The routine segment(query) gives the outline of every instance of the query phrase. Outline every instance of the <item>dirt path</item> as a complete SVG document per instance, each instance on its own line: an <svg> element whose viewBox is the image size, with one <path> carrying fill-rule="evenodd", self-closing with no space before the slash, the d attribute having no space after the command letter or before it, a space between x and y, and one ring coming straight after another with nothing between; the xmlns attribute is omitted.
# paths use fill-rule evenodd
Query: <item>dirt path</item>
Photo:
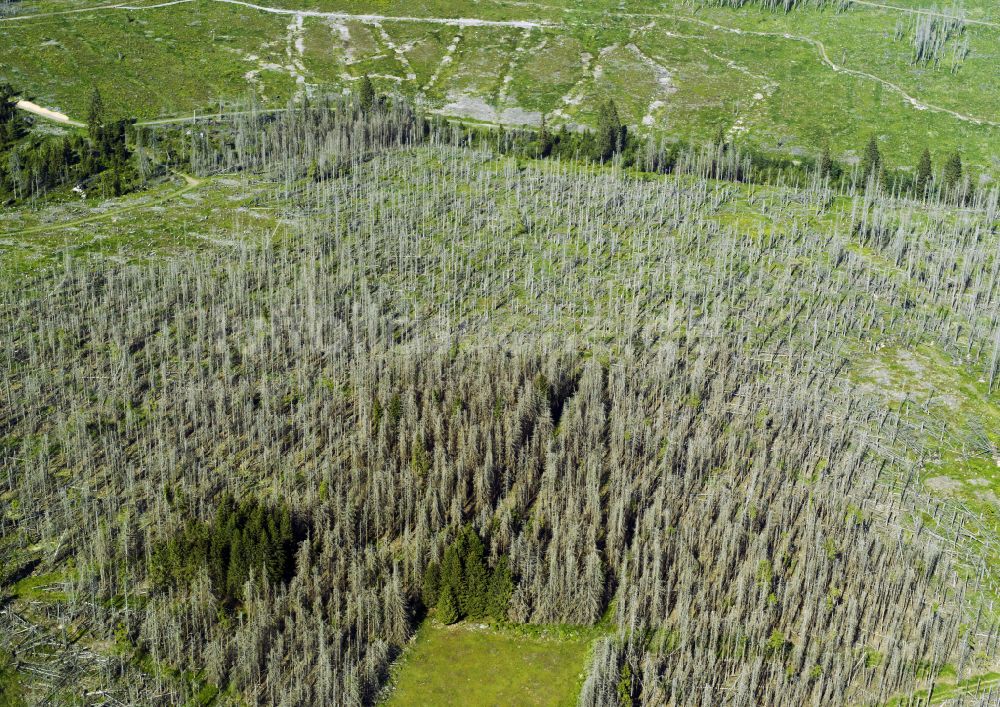
<svg viewBox="0 0 1000 707"><path fill-rule="evenodd" d="M278 108L266 109L260 108L252 111L235 111L223 113L213 113L182 115L136 122L136 125L147 126L194 123L203 120L223 119L241 115L278 113L285 112L287 108ZM51 121L77 127L86 127L86 124L72 119L65 115L36 105L27 101L19 101L16 107Z"/></svg>
<svg viewBox="0 0 1000 707"><path fill-rule="evenodd" d="M911 14L925 15L950 19L955 19L952 15L929 9L917 8L909 8L869 1L870 0L846 0L848 3L853 4L889 10ZM965 18L961 18L964 23L983 26L1000 29L1000 23L996 23L984 20L980 20Z"/></svg>
<svg viewBox="0 0 1000 707"><path fill-rule="evenodd" d="M211 113L176 116L137 122L137 125L145 126L166 125L174 124L195 123L201 120L215 120L233 117L241 115L262 114L269 114L286 112L287 108L272 108L270 109L258 109L250 111L236 111L221 113Z"/></svg>
<svg viewBox="0 0 1000 707"><path fill-rule="evenodd" d="M690 23L733 34L756 36L808 43L816 49L822 62L835 72L877 82L895 92L916 109L947 114L962 121L995 128L1000 126L1000 122L974 116L923 101L911 95L901 86L871 73L837 65L830 57L823 41L810 37L785 33L745 30L687 16L668 13L639 13L610 11L615 16L645 19L659 18ZM318 17L338 22L353 21L378 25L384 22L413 22L455 26L461 29L467 27L509 27L531 29L561 27L562 24L539 20L491 20L458 17L454 18L379 15L268 7L243 0L210 0L216 2L245 7L263 12L296 17ZM143 10L185 4L196 0L173 0L153 5L131 5L119 4L95 6L81 9L0 19L0 21L19 20L95 10ZM852 3L921 14L942 14L929 10L912 10L865 0L848 0ZM527 0L510 0L508 4L558 11L564 8ZM83 125L60 114L48 115L45 109L35 106L40 110L25 109L44 117L71 125ZM606 11L578 9L574 12L606 15ZM1000 26L986 21L965 20L966 22L995 27ZM162 122L177 122L171 118ZM145 124L156 124L155 120Z"/></svg>
<svg viewBox="0 0 1000 707"><path fill-rule="evenodd" d="M14 22L63 15L82 13L95 10L116 9L121 6L117 4L107 4L70 10L58 11L43 13L37 13L9 16L11 17L0 17L0 22Z"/></svg>
<svg viewBox="0 0 1000 707"><path fill-rule="evenodd" d="M336 21L356 21L368 24L387 22L425 23L465 27L508 27L524 29L533 29L559 26L559 24L541 20L491 20L476 18L458 17L448 18L423 16L398 16L374 14L357 14L345 12L294 9L261 5L243 0L210 0L214 2L239 6L266 13L279 15L323 18ZM22 21L62 15L104 10L119 10L136 11L156 9L195 2L198 0L169 0L171 1L147 5L112 4L92 6L84 8L44 13L27 14L6 18L0 18L0 22L9 21Z"/></svg>
<svg viewBox="0 0 1000 707"><path fill-rule="evenodd" d="M108 10L141 10L161 8L196 1L194 0L172 0L157 4L134 6L120 3L97 5L74 9L41 13L31 13L0 18L0 22L7 22L24 21L73 14L79 14L93 11Z"/></svg>
<svg viewBox="0 0 1000 707"><path fill-rule="evenodd" d="M195 187L200 185L205 179L200 179L186 173L178 172L173 173L183 178L186 184L191 187Z"/></svg>
<svg viewBox="0 0 1000 707"><path fill-rule="evenodd" d="M990 127L1000 127L1000 122L971 116L943 107L924 102L910 95L900 86L887 80L870 73L839 66L830 59L824 45L820 40L804 37L797 37L786 35L799 40L809 42L816 46L823 62L835 72L849 74L876 81L898 93L917 110L926 110L948 114L960 120Z"/></svg>
<svg viewBox="0 0 1000 707"><path fill-rule="evenodd" d="M55 230L60 230L90 223L100 221L137 210L159 205L176 198L196 188L206 181L181 172L173 171L174 174L182 178L185 182L184 186L148 201L144 201L69 221L56 223L42 224L5 233L0 233L0 238L9 239L15 239L21 236ZM16 245L22 246L26 244L15 241L7 241Z"/></svg>
<svg viewBox="0 0 1000 707"><path fill-rule="evenodd" d="M17 100L15 106L16 108L36 115L57 123L77 127L86 127L85 124L71 119L64 114L48 109L26 100Z"/></svg>
<svg viewBox="0 0 1000 707"><path fill-rule="evenodd" d="M300 10L284 8L278 8L255 4L244 0L212 0L220 3L236 5L272 14L322 18L340 21L357 21L369 24L387 22L409 22L437 24L464 27L508 27L530 29L555 26L550 22L531 20L488 20L476 18L452 18L405 16L393 16L374 14L355 14L343 12L330 12L314 10Z"/></svg>
<svg viewBox="0 0 1000 707"><path fill-rule="evenodd" d="M840 66L831 60L822 41L811 37L786 33L757 31L728 26L688 16L668 13L643 13L574 9L573 12L593 14L612 14L616 16L640 19L654 19L659 18L690 23L733 34L781 39L811 44L817 51L822 62L835 72L859 77L878 82L900 95L916 109L945 113L965 122L992 127L1000 127L1000 122L977 117L925 102L909 94L899 85L870 73ZM509 0L508 4L556 10L561 9L554 6L528 0ZM857 3L862 0L850 0Z"/></svg>

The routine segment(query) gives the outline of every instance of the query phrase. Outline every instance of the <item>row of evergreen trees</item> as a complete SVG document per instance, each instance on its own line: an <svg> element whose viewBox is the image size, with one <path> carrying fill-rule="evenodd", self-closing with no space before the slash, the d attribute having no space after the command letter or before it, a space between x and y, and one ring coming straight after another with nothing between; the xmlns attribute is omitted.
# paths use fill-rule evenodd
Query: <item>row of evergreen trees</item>
<svg viewBox="0 0 1000 707"><path fill-rule="evenodd" d="M292 574L294 553L298 543L289 509L285 505L269 506L251 498L238 503L229 496L219 501L213 522L190 521L184 527L153 549L149 564L151 580L155 588L162 590L189 586L203 568L207 568L213 591L222 604L231 609L243 600L245 583L253 577L257 582L265 579L272 584L286 581Z"/></svg>
<svg viewBox="0 0 1000 707"><path fill-rule="evenodd" d="M963 201L968 195L968 190L963 178L963 168L961 156L957 150L949 153L940 174L935 177L933 164L929 148L924 149L912 175L899 172L890 173L887 169L875 135L872 135L865 147L861 161L859 173L862 185L870 185L877 184L884 188L903 193L909 193L919 198L925 198L933 192L935 185L944 194L957 201ZM837 176L834 172L835 167L829 152L829 148L825 146L820 160L819 167L823 175Z"/></svg>
<svg viewBox="0 0 1000 707"><path fill-rule="evenodd" d="M961 201L967 197L968 188L963 181L963 168L960 154L957 150L949 153L940 175L935 177L929 149L925 148L912 175L904 171L888 170L878 145L876 136L872 135L866 145L858 174L852 175L834 160L828 145L824 146L814 168L824 177L828 177L846 187L851 179L858 179L860 184L866 186L874 181L887 190L923 198L931 194L935 186L954 200ZM633 164L641 143L628 133L627 127L622 123L614 101L610 100L602 105L596 133L586 133L590 138L589 150L582 151L598 161L605 161L622 155L626 164ZM786 164L751 153L751 164L758 171L787 170ZM554 151L553 140L543 119L538 138L540 155L547 156ZM724 131L720 128L714 142L720 154L731 148ZM560 137L560 141L565 140L565 131Z"/></svg>
<svg viewBox="0 0 1000 707"><path fill-rule="evenodd" d="M885 192L921 198L935 198L940 194L959 202L973 199L972 189L962 173L961 158L953 152L941 176L934 176L928 151L915 172L887 167L874 136L863 150L864 158L857 167L835 161L828 146L821 148L815 158L759 152L750 147L733 145L723 126L706 144L693 144L665 136L654 138L633 132L623 121L614 100L605 101L599 110L596 130L571 130L565 125L554 131L543 116L539 129L486 127L452 122L441 116L421 114L399 96L378 95L370 78L362 76L352 97L334 106L326 99L327 106L304 103L296 109L302 118L315 121L327 109L346 111L377 124L399 123L403 142L441 142L460 145L477 145L513 156L571 161L613 162L625 168L663 174L679 171L717 179L757 183L806 186L815 182L817 175L827 179L832 188L847 191L879 185ZM211 151L210 144L229 142L246 143L252 127L205 123L200 140L189 139L173 128L146 128L148 140L155 141L160 150L174 151L174 160L189 161L191 170L208 173L220 166L209 166L197 155ZM312 153L304 161L307 167L299 176L314 182L336 175L343 166Z"/></svg>
<svg viewBox="0 0 1000 707"><path fill-rule="evenodd" d="M957 150L949 154L940 175L935 176L930 151L925 149L913 172L888 168L878 145L877 138L873 135L865 146L861 163L856 171L835 161L828 145L824 145L817 160L795 160L767 155L742 148L737 163L747 162L747 167L734 171L725 168L737 151L721 127L711 146L717 156L718 165L710 176L739 180L793 183L807 182L813 171L829 178L834 186L846 189L855 184L865 187L874 183L888 191L924 198L939 191L953 200L962 201L968 198L969 186L964 183L961 156ZM559 131L552 131L543 117L539 131L524 144L513 143L515 151L542 158L587 159L597 162L616 160L626 167L650 168L644 155L645 139L630 132L621 119L615 101L609 100L601 105L596 131L570 132L564 125ZM655 171L671 172L686 148L680 141L662 152L662 158L655 161Z"/></svg>
<svg viewBox="0 0 1000 707"><path fill-rule="evenodd" d="M599 162L604 162L622 156L627 164L632 164L635 153L640 143L636 138L629 133L626 125L622 123L617 107L613 100L608 100L601 105L598 117L598 126L597 131L569 132L564 125L559 131L554 132L550 130L544 116L537 134L533 148L528 148L538 157L557 157L575 159L583 158Z"/></svg>
<svg viewBox="0 0 1000 707"><path fill-rule="evenodd" d="M498 621L506 621L509 603L515 587L507 556L501 556L491 568L485 560L485 547L483 541L471 526L465 526L446 550L441 563L431 563L425 572L422 590L422 601L427 608L437 608L437 619L446 624L451 624L465 618L478 619L490 617Z"/></svg>
<svg viewBox="0 0 1000 707"><path fill-rule="evenodd" d="M40 197L53 190L66 185L80 185L85 191L94 192L103 197L117 196L141 184L142 180L127 144L129 120L110 120L105 119L102 99L98 91L94 91L88 116L88 129L86 134L75 132L62 136L32 135L28 121L16 107L15 90L7 83L0 86L0 203Z"/></svg>

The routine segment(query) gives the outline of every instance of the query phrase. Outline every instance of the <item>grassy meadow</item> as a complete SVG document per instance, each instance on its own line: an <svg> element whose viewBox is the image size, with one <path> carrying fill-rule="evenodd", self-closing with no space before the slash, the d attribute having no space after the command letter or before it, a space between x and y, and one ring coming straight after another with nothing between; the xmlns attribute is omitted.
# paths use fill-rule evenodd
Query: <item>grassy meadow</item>
<svg viewBox="0 0 1000 707"><path fill-rule="evenodd" d="M499 1L468 3L375 1L273 0L268 8L370 16L365 18L280 14L215 0L198 0L144 10L97 9L64 14L67 3L24 0L18 20L0 21L0 81L9 81L41 103L82 119L92 86L100 88L111 113L147 119L218 109L218 104L254 94L265 104L278 105L297 95L346 90L367 73L382 91L400 91L447 115L511 124L537 123L543 113L553 125L594 125L599 102L613 95L625 120L639 130L701 142L724 130L734 141L779 154L814 156L826 140L836 155L850 164L871 134L877 134L889 164L911 166L926 146L940 164L951 149L982 170L994 164L1000 139L1000 85L994 80L1000 32L983 3L966 3L968 23L962 36L969 54L954 65L946 56L939 66L912 64L916 2L893 9L854 3L847 11L803 9L775 14L750 5L738 10L700 6L675 0L665 3L631 2L612 12L594 1L570 4ZM459 18L509 23L498 27L427 22L420 18ZM532 21L537 26L511 26L515 21Z"/></svg>
<svg viewBox="0 0 1000 707"><path fill-rule="evenodd" d="M401 659L394 688L384 704L388 707L414 707L422 705L543 706L574 706L584 678L590 647L595 637L594 629L568 629L536 627L509 629L489 627L484 624L459 624L447 627L429 619L422 625Z"/></svg>

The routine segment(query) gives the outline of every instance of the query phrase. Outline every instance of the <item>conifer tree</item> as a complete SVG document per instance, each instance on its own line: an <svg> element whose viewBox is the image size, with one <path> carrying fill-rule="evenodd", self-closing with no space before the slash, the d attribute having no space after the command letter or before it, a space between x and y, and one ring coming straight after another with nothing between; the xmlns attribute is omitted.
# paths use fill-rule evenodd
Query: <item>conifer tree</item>
<svg viewBox="0 0 1000 707"><path fill-rule="evenodd" d="M613 100L609 100L602 106L599 117L597 143L596 149L597 153L597 158L603 161L609 159L615 154L621 151L626 139L626 129L621 122L616 105Z"/></svg>
<svg viewBox="0 0 1000 707"><path fill-rule="evenodd" d="M949 157L944 167L943 176L943 181L946 187L951 191L955 190L961 183L963 170L960 153L955 150Z"/></svg>
<svg viewBox="0 0 1000 707"><path fill-rule="evenodd" d="M727 143L727 133L725 125L719 125L713 140L713 145L717 148L722 148L724 149Z"/></svg>
<svg viewBox="0 0 1000 707"><path fill-rule="evenodd" d="M514 584L507 556L505 555L499 558L490 578L487 607L488 614L497 621L506 621L510 599L514 590Z"/></svg>
<svg viewBox="0 0 1000 707"><path fill-rule="evenodd" d="M366 112L370 110L374 104L376 96L373 84L367 73L360 79L359 86L359 103L362 110Z"/></svg>
<svg viewBox="0 0 1000 707"><path fill-rule="evenodd" d="M483 560L484 546L475 530L470 526L464 526L445 555L447 581L452 588L458 601L461 616L481 617L485 610L485 596L488 580Z"/></svg>
<svg viewBox="0 0 1000 707"><path fill-rule="evenodd" d="M230 552L226 584L226 598L231 600L240 596L242 592L242 587L249 573L247 558L246 546L242 532L237 528L234 532L230 545Z"/></svg>
<svg viewBox="0 0 1000 707"><path fill-rule="evenodd" d="M287 506L282 506L281 509L278 544L277 546L281 554L281 573L282 577L286 577L291 574L295 540L292 522L291 513Z"/></svg>
<svg viewBox="0 0 1000 707"><path fill-rule="evenodd" d="M94 87L91 97L88 113L87 126L88 124L88 132L92 142L97 143L100 135L101 129L104 123L104 112L103 101L99 89Z"/></svg>
<svg viewBox="0 0 1000 707"><path fill-rule="evenodd" d="M464 565L463 590L460 600L463 614L471 618L481 618L487 614L487 598L490 578L483 559L482 543L478 541L478 548L475 543L470 543Z"/></svg>
<svg viewBox="0 0 1000 707"><path fill-rule="evenodd" d="M818 167L819 169L819 174L824 177L831 176L833 169L833 162L830 148L828 143L824 143L821 153Z"/></svg>
<svg viewBox="0 0 1000 707"><path fill-rule="evenodd" d="M545 115L543 113L541 120L538 138L538 156L542 158L548 157L551 153L552 149L552 136L548 129Z"/></svg>
<svg viewBox="0 0 1000 707"><path fill-rule="evenodd" d="M447 625L455 623L461 618L457 600L450 586L446 584L441 592L437 608L437 616L438 620Z"/></svg>
<svg viewBox="0 0 1000 707"><path fill-rule="evenodd" d="M618 703L621 707L632 707L633 703L632 694L632 688L633 678L630 666L626 663L622 667L620 671L618 685L617 683Z"/></svg>
<svg viewBox="0 0 1000 707"><path fill-rule="evenodd" d="M882 167L882 157L878 145L876 136L873 134L867 144L864 153L861 165L862 184L866 186L873 175L878 176Z"/></svg>
<svg viewBox="0 0 1000 707"><path fill-rule="evenodd" d="M3 127L14 122L17 116L16 109L16 104L14 100L14 89L8 84L0 84L0 127ZM0 142L3 142L3 136L0 134Z"/></svg>
<svg viewBox="0 0 1000 707"><path fill-rule="evenodd" d="M438 601L440 602L446 588L450 590L456 602L456 612L460 607L458 602L462 592L463 579L462 562L457 544L453 543L446 551L441 566L439 586L440 587Z"/></svg>
<svg viewBox="0 0 1000 707"><path fill-rule="evenodd" d="M14 99L14 88L9 84L0 84L0 145L16 140L20 132L20 122L17 112L17 104Z"/></svg>
<svg viewBox="0 0 1000 707"><path fill-rule="evenodd" d="M440 591L440 569L437 563L430 563L424 573L422 588L422 600L425 607L431 608L437 605Z"/></svg>
<svg viewBox="0 0 1000 707"><path fill-rule="evenodd" d="M921 155L916 170L915 185L917 196L924 197L930 184L932 177L932 163L929 151L926 147Z"/></svg>

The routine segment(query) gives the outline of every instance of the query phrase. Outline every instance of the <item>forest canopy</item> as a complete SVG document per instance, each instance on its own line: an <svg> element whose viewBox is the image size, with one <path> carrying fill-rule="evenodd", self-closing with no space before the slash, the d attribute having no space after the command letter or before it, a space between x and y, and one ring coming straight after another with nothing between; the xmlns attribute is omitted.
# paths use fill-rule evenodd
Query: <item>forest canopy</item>
<svg viewBox="0 0 1000 707"><path fill-rule="evenodd" d="M939 350L987 401L1000 386L1000 333L995 188L969 190L960 209L946 190L891 191L882 183L877 139L866 164L868 183L835 184L816 171L796 188L756 179L754 162L722 143L674 154L649 142L632 152L641 171L622 157L534 160L536 135L478 132L424 115L403 101L347 96L303 103L281 113L248 112L188 134L152 127L143 132L226 197L257 185L265 196L242 200L238 219L271 219L265 239L223 239L162 258L63 257L49 267L0 282L0 349L4 588L31 612L0 612L0 636L47 636L51 625L92 632L113 649L98 659L69 637L47 669L61 685L75 681L123 703L195 701L204 692L253 704L371 704L391 689L392 672L421 620L599 628L580 691L580 705L884 703L914 694L948 669L967 681L1000 652L1000 625L987 600L997 578L981 546L967 544L982 518L923 493L918 468L949 430L930 426L919 405L887 396L851 368L894 352ZM42 665L47 637L18 652L18 662ZM617 151L631 135L609 119L604 147ZM983 454L990 437L960 439Z"/></svg>

